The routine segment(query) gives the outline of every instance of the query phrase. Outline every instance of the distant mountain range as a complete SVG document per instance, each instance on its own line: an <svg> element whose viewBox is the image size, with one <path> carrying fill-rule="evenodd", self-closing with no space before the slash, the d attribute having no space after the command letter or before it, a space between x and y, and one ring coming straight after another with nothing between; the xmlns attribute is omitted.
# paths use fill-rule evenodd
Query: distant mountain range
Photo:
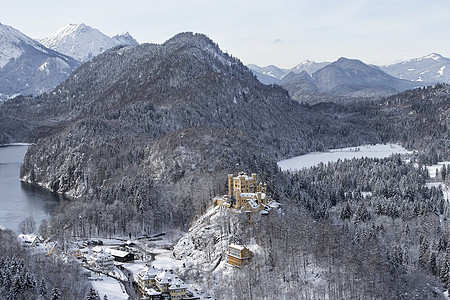
<svg viewBox="0 0 450 300"><path fill-rule="evenodd" d="M378 67L368 65L358 60L341 58L334 62L326 65L310 75L305 70L297 74L292 71L282 77L278 84L287 89L293 99L302 102L313 104L321 102L335 102L348 101L348 98L377 97L386 96L417 87L420 83L399 79L392 76L384 72Z"/></svg>
<svg viewBox="0 0 450 300"><path fill-rule="evenodd" d="M387 66L379 66L368 65L358 60L342 58L333 63L325 62L318 63L307 60L290 69L282 69L272 65L263 68L253 64L247 65L263 84L279 84L288 90L292 98L299 101L311 104L330 101L336 102L343 101L348 101L348 97L354 98L369 97L379 97L394 94L411 88L439 83L450 83L450 59L446 58L441 55L434 53L426 56Z"/></svg>
<svg viewBox="0 0 450 300"><path fill-rule="evenodd" d="M380 68L387 73L395 77L402 79L413 81L429 83L450 83L450 59L439 54L433 53L423 57L385 66L381 66Z"/></svg>
<svg viewBox="0 0 450 300"><path fill-rule="evenodd" d="M138 43L128 32L111 38L98 30L82 23L80 24L69 24L45 38L39 40L43 45L53 50L57 51L73 58L81 62L85 62L91 59L101 53L116 46L122 45L137 45Z"/></svg>
<svg viewBox="0 0 450 300"><path fill-rule="evenodd" d="M264 67L253 65L247 65L263 84L278 84L287 89L293 99L311 104L321 102L348 100L348 98L377 97L389 95L419 86L429 85L440 82L450 83L450 59L434 53L426 56L387 66L370 66L358 60L342 58L335 62L315 62L307 60L289 69L283 69L272 65ZM36 95L51 90L67 78L80 65L107 50L119 46L139 45L137 41L128 33L109 37L96 29L84 24L69 24L47 37L36 41L28 37L12 27L0 24L0 103L4 100L20 94L25 95L31 94Z"/></svg>
<svg viewBox="0 0 450 300"><path fill-rule="evenodd" d="M135 45L139 43L127 33L110 38L99 31L83 24L78 25L70 24L46 38L36 41L10 26L0 24L0 102L17 95L37 95L52 89L69 77L72 72L84 62L113 47L121 45Z"/></svg>

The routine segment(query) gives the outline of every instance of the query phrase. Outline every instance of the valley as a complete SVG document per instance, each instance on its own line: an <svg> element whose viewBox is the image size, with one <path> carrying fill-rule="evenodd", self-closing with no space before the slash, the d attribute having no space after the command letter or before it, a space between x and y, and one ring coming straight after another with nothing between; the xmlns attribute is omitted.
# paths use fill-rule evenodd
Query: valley
<svg viewBox="0 0 450 300"><path fill-rule="evenodd" d="M0 143L31 142L20 169L20 180L68 198L55 208L50 221L41 228L45 238L57 242L62 254L83 239L124 239L132 241L164 234L172 239L165 249L153 247L142 260L163 268L172 262L181 280L218 299L445 299L444 291L448 289L450 261L449 205L446 190L429 183L434 179L448 186L447 166L430 175L430 166L450 160L449 86L445 84L414 88L416 84L387 75L378 68L344 58L316 69L312 80L306 72L285 79L302 79L300 84L291 81L292 88L300 86L298 96L305 96L303 88L327 97L313 103L304 103L294 97L295 92L278 85L264 85L240 60L224 52L207 35L183 32L160 44L119 45L87 60L50 92L32 96L21 96L8 100L0 106ZM36 261L13 243L4 249L9 263L17 264L11 253L20 253L38 282L44 279L70 299L72 284L62 281L83 274L71 264L61 278L40 272ZM252 252L252 258L240 268L230 267L224 258L230 244ZM228 189L230 182L228 174L247 173L268 185L245 184L239 188L246 189L243 197ZM316 152L332 154L350 153L349 159L313 160ZM72 294L80 297L91 284L85 277ZM372 80L387 93L375 94L365 80ZM292 159L301 155L309 164L292 165ZM226 195L216 206L212 208L214 196ZM9 231L1 229L2 239L12 239ZM268 212L268 199L280 204ZM323 80L334 76L340 82ZM10 281L2 292L13 288ZM377 153L369 158L365 150ZM234 212L242 208L253 213Z"/></svg>

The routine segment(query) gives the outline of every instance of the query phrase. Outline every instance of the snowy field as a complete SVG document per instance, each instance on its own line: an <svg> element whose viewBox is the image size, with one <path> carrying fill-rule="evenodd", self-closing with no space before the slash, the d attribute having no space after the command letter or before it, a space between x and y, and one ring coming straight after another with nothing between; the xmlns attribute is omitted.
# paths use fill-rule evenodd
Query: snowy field
<svg viewBox="0 0 450 300"><path fill-rule="evenodd" d="M332 149L326 152L316 152L303 155L284 160L278 162L278 166L284 171L289 170L299 170L317 165L321 162L325 164L329 162L335 162L339 159L343 160L347 159L368 157L371 158L383 158L388 157L394 154L404 154L413 153L396 144L377 144L375 145L368 145L337 149Z"/></svg>
<svg viewBox="0 0 450 300"><path fill-rule="evenodd" d="M438 171L440 173L443 166L446 165L450 165L450 161L446 161L442 162L438 162L438 164L430 166L427 167L431 180L432 178L433 180L436 176L436 171Z"/></svg>
<svg viewBox="0 0 450 300"><path fill-rule="evenodd" d="M99 274L101 275L91 272L91 278L93 279L92 284L93 288L97 291L102 300L105 294L109 300L127 300L128 296L123 287L121 283L114 279L105 275Z"/></svg>
<svg viewBox="0 0 450 300"><path fill-rule="evenodd" d="M450 188L445 184L437 179L436 178L436 170L439 174L441 171L443 166L446 165L450 165L450 161L446 161L442 162L438 162L438 164L430 166L427 167L430 177L433 182L429 182L425 185L429 188L434 187L438 187L440 186L442 190L444 199L448 201L450 201Z"/></svg>

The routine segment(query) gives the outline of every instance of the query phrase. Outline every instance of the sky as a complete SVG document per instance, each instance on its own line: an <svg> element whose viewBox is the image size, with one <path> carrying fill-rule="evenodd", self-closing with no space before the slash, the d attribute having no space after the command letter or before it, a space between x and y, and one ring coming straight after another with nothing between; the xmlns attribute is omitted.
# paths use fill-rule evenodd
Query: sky
<svg viewBox="0 0 450 300"><path fill-rule="evenodd" d="M450 58L450 1L446 0L260 0L172 0L130 0L126 1L106 0L79 0L75 1L57 0L1 0L0 23L14 27L32 38L42 38L70 23L84 23L110 36L128 31L140 43L162 43L178 33L188 31L204 33L217 43L222 50L238 58L245 64L253 63L261 66L274 65L283 68L291 68L305 60L320 61L335 61L340 57L355 58L370 64L384 65L427 55L434 52Z"/></svg>

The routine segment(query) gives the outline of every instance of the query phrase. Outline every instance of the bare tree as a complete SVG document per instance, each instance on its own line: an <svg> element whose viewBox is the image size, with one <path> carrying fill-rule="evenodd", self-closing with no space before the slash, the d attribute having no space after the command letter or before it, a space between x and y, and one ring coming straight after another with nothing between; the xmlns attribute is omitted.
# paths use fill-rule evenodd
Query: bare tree
<svg viewBox="0 0 450 300"><path fill-rule="evenodd" d="M36 223L33 217L31 216L30 216L19 223L18 227L20 231L24 234L34 233L36 229Z"/></svg>

